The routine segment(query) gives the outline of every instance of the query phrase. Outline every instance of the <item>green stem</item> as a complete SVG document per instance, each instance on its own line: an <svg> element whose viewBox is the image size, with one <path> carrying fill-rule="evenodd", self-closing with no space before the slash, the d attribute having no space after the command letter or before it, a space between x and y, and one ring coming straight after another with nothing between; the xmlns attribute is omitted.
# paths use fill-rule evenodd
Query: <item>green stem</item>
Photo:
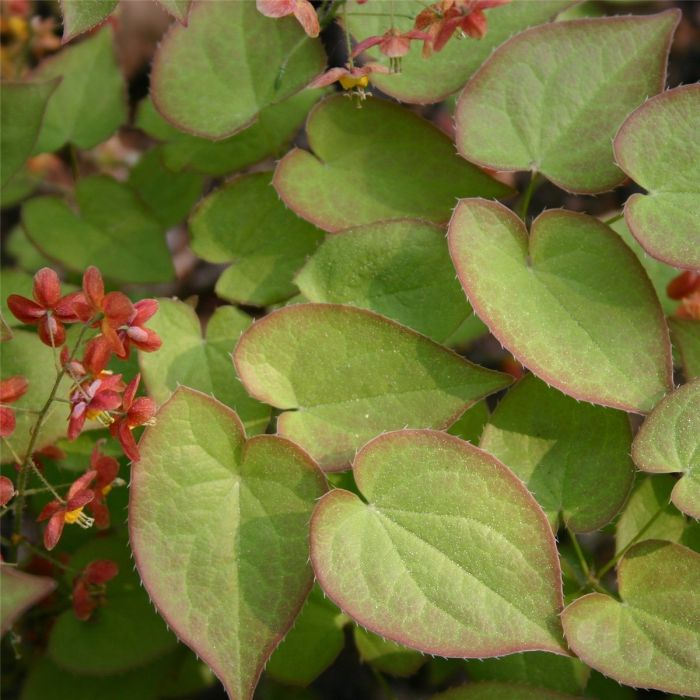
<svg viewBox="0 0 700 700"><path fill-rule="evenodd" d="M345 37L346 47L348 55L348 62L351 68L354 68L354 60L352 56L352 44L347 21L348 16L347 9L347 2L345 2L343 6L343 32Z"/></svg>
<svg viewBox="0 0 700 700"><path fill-rule="evenodd" d="M613 568L617 563L629 550L632 546L638 542L665 510L666 506L661 507L626 545L608 562L599 570L597 574L598 578L601 578Z"/></svg>
<svg viewBox="0 0 700 700"><path fill-rule="evenodd" d="M568 534L580 565L585 577L587 581L591 582L591 572L587 561L575 534L567 524L566 529Z"/></svg>
<svg viewBox="0 0 700 700"><path fill-rule="evenodd" d="M52 563L65 571L70 571L78 574L78 570L62 562L58 559L54 557L27 540L22 540L21 545L26 547L40 557ZM11 546L12 542L6 538L0 538L0 542L6 546ZM14 565L18 565L16 562Z"/></svg>
<svg viewBox="0 0 700 700"><path fill-rule="evenodd" d="M537 172L533 172L520 204L519 211L520 216L524 221L527 215L532 197L534 192L543 180L542 176Z"/></svg>

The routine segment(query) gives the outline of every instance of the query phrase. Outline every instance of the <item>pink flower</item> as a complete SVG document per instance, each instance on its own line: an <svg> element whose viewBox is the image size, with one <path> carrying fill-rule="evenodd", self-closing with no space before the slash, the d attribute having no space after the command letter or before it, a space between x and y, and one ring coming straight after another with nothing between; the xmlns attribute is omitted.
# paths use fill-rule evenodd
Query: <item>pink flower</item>
<svg viewBox="0 0 700 700"><path fill-rule="evenodd" d="M410 41L415 40L430 41L431 37L428 33L416 30L412 30L407 32L400 32L397 28L392 28L380 36L371 36L356 45L351 55L353 58L372 47L378 45L380 52L389 58L393 72L400 72L400 59L408 53L410 49Z"/></svg>
<svg viewBox="0 0 700 700"><path fill-rule="evenodd" d="M112 375L105 372L101 374L91 382L83 382L71 395L72 410L69 416L68 438L73 440L79 435L87 419L96 419L105 425L111 425L114 421L109 412L118 409L122 401L120 393L125 389L120 375Z"/></svg>
<svg viewBox="0 0 700 700"><path fill-rule="evenodd" d="M136 427L153 423L156 410L155 402L147 397L134 398L140 381L140 373L127 385L123 398L122 409L125 414L110 426L110 431L120 442L126 456L132 461L137 461L140 457L138 447L131 431Z"/></svg>
<svg viewBox="0 0 700 700"><path fill-rule="evenodd" d="M317 37L320 32L320 27L317 15L315 9L309 0L256 0L256 6L258 11L267 17L274 18L280 18L293 14L299 22L308 36L313 37Z"/></svg>
<svg viewBox="0 0 700 700"><path fill-rule="evenodd" d="M73 606L76 617L80 620L85 621L89 619L96 608L105 603L106 583L118 575L119 569L116 563L110 560L95 560L88 564L82 572L74 579L72 597Z"/></svg>
<svg viewBox="0 0 700 700"><path fill-rule="evenodd" d="M340 83L344 90L352 91L362 99L365 99L367 93L363 90L369 85L369 76L373 73L389 73L390 71L387 67L380 64L372 63L360 67L356 67L348 64L345 68L339 67L331 68L316 78L309 84L308 88L318 88L327 86L336 81Z"/></svg>
<svg viewBox="0 0 700 700"><path fill-rule="evenodd" d="M91 455L90 464L90 469L96 473L95 482L93 486L94 494L93 500L86 505L94 517L96 526L102 530L110 526L110 514L105 502L107 494L111 491L114 482L118 475L119 469L119 463L115 458L101 454L99 442L95 446Z"/></svg>
<svg viewBox="0 0 700 700"><path fill-rule="evenodd" d="M1 381L0 382L0 404L8 404L15 402L25 394L28 389L28 383L27 379L21 376L13 376ZM6 438L12 435L16 426L15 414L12 408L4 405L0 405L0 437Z"/></svg>

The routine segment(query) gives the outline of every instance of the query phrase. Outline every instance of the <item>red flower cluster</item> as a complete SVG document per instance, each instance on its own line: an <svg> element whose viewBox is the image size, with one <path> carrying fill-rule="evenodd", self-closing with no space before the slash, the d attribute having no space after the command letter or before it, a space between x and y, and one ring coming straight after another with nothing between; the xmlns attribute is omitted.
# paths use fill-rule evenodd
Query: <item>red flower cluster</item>
<svg viewBox="0 0 700 700"><path fill-rule="evenodd" d="M5 438L12 435L16 426L16 420L14 410L4 404L10 404L15 402L25 394L28 389L28 381L23 376L13 376L1 381L0 382L0 414L0 437Z"/></svg>
<svg viewBox="0 0 700 700"><path fill-rule="evenodd" d="M73 581L72 601L75 614L78 619L84 621L88 620L96 608L105 603L106 588L105 584L117 576L119 572L117 564L110 560L95 560L88 564Z"/></svg>

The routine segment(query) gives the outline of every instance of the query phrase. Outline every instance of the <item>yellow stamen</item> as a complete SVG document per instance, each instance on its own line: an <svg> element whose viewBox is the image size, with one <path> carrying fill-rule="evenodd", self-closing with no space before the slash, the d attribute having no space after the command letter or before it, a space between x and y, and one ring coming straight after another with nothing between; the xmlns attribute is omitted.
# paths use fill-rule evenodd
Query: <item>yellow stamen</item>
<svg viewBox="0 0 700 700"><path fill-rule="evenodd" d="M109 484L104 487L103 487L101 491L102 495L106 496L112 489L112 484Z"/></svg>
<svg viewBox="0 0 700 700"><path fill-rule="evenodd" d="M364 75L359 77L345 76L340 77L339 81L344 90L349 90L358 87L363 88L367 87L369 83L369 79L367 75Z"/></svg>
<svg viewBox="0 0 700 700"><path fill-rule="evenodd" d="M109 427L115 420L109 412L102 410L87 410L87 418L90 420L96 420L105 427Z"/></svg>
<svg viewBox="0 0 700 700"><path fill-rule="evenodd" d="M83 511L83 507L71 511L67 511L64 516L64 521L69 524L74 524L79 520L81 515Z"/></svg>

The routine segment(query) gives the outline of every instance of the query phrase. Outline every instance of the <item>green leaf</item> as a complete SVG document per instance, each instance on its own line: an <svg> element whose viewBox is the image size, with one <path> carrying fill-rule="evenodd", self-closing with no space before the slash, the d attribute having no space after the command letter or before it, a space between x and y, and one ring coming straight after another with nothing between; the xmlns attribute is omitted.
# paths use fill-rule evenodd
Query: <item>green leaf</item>
<svg viewBox="0 0 700 700"><path fill-rule="evenodd" d="M383 220L412 217L443 223L448 220L457 196L499 197L509 195L509 189L454 154L454 145L447 136L431 123L396 104L376 99L368 100L359 111L345 96L337 95L324 100L311 111L307 123L307 135L311 152L294 148L279 162L273 182L281 197L292 210L327 231L335 231Z"/></svg>
<svg viewBox="0 0 700 700"><path fill-rule="evenodd" d="M679 275L681 271L649 256L629 231L623 218L611 225L610 228L618 234L637 256L652 282L664 313L668 315L673 314L678 306L678 301L671 299L668 295L666 290L669 282Z"/></svg>
<svg viewBox="0 0 700 700"><path fill-rule="evenodd" d="M48 80L61 76L62 80L49 102L34 153L54 152L69 142L82 149L89 149L106 140L127 118L125 80L116 61L113 30L107 27L77 44L64 48L58 53L44 60L34 74L37 79Z"/></svg>
<svg viewBox="0 0 700 700"><path fill-rule="evenodd" d="M676 482L674 478L666 475L652 476L640 475L630 497L616 525L616 554L626 548L640 531L644 530L644 539L654 539L681 542L688 522L679 511L670 503L670 495Z"/></svg>
<svg viewBox="0 0 700 700"><path fill-rule="evenodd" d="M145 153L137 164L130 172L128 184L139 196L164 229L169 229L183 222L201 194L204 182L203 176L189 172L174 172L161 165L162 147L157 147Z"/></svg>
<svg viewBox="0 0 700 700"><path fill-rule="evenodd" d="M563 210L548 210L533 222L529 238L523 222L501 204L479 200L461 200L451 222L448 236L452 260L472 306L499 341L525 366L548 383L575 398L635 412L648 412L672 386L672 363L668 332L656 294L638 259L611 229L592 217Z"/></svg>
<svg viewBox="0 0 700 700"><path fill-rule="evenodd" d="M95 611L88 622L79 620L71 608L61 614L51 629L47 652L52 661L64 669L82 675L109 675L141 667L158 659L175 649L178 642L154 609L134 570L129 547L125 539L113 537L94 539L77 551L71 559L71 566L78 572L93 560L106 559L114 561L119 567L119 574L106 585L106 603ZM67 572L68 584L72 583L75 572Z"/></svg>
<svg viewBox="0 0 700 700"><path fill-rule="evenodd" d="M501 401L482 434L480 446L498 458L519 476L541 505L555 531L560 520L575 532L586 532L598 529L610 521L623 505L632 486L634 470L629 454L632 436L629 420L625 413L579 402L549 387L532 375L526 375Z"/></svg>
<svg viewBox="0 0 700 700"><path fill-rule="evenodd" d="M349 304L373 310L441 342L451 336L472 312L456 279L444 236L444 230L437 226L417 220L372 223L328 237L297 276L295 282L308 301Z"/></svg>
<svg viewBox="0 0 700 700"><path fill-rule="evenodd" d="M489 411L485 400L475 404L470 408L449 428L448 432L453 435L477 445L484 429L489 420Z"/></svg>
<svg viewBox="0 0 700 700"><path fill-rule="evenodd" d="M232 700L250 700L265 662L294 621L313 583L309 562L308 526L314 503L325 491L325 482L313 461L293 443L275 436L261 435L247 440L237 414L214 399L183 386L159 411L156 425L147 429L140 445L142 459L133 467L129 514L131 543L139 572L152 600L178 636L200 656L223 682Z"/></svg>
<svg viewBox="0 0 700 700"><path fill-rule="evenodd" d="M43 253L74 271L81 272L90 265L98 266L105 277L126 282L162 282L172 280L173 268L162 226L148 211L131 189L108 176L99 175L79 179L75 195L78 211L74 211L65 200L54 196L37 197L27 202L22 209L22 222L27 235Z"/></svg>
<svg viewBox="0 0 700 700"><path fill-rule="evenodd" d="M388 75L372 74L372 82L385 93L403 102L423 104L438 102L460 89L499 44L525 28L549 21L560 11L572 3L567 0L539 0L535 3L524 0L515 0L510 4L485 13L488 20L488 31L485 37L478 41L468 39L461 41L455 38L448 43L443 50L427 59L422 56L422 43L414 42L409 53L402 60L401 73ZM359 40L372 35L381 35L388 27L388 16L377 17L377 10L370 5L352 5L348 12L350 32ZM402 31L413 29L413 18L428 6L420 0L399 0L393 4L395 26ZM382 59L381 55L376 50L368 52L371 57Z"/></svg>
<svg viewBox="0 0 700 700"><path fill-rule="evenodd" d="M55 78L46 82L28 83L16 83L3 80L0 86L0 100L3 106L0 116L0 158L2 162L2 172L0 176L0 186L4 187L20 169L31 154L39 134L48 101L61 81Z"/></svg>
<svg viewBox="0 0 700 700"><path fill-rule="evenodd" d="M1 565L0 570L0 635L4 635L20 618L25 611L49 595L56 587L56 581L48 577L32 575L18 570L11 566Z"/></svg>
<svg viewBox="0 0 700 700"><path fill-rule="evenodd" d="M404 430L379 436L360 450L353 465L354 478L364 498L340 489L331 490L317 505L311 524L311 559L316 577L326 594L359 624L384 637L426 653L460 657L485 657L536 649L565 654L558 615L562 605L561 577L553 534L542 511L520 480L497 460L468 443L441 432Z"/></svg>
<svg viewBox="0 0 700 700"><path fill-rule="evenodd" d="M42 408L48 397L56 379L54 351L40 341L36 332L15 330L13 340L0 344L0 355L3 379L17 375L25 377L29 381L28 392L11 406L36 411ZM35 451L53 443L59 437L66 434L68 414L67 406L55 402L48 410L35 444ZM8 440L13 449L19 456L24 457L29 446L31 430L36 420L37 415L20 409L16 414L16 430ZM0 463L15 462L10 450L6 446L6 440L0 442ZM71 383L65 376L57 392L57 397L67 400Z"/></svg>
<svg viewBox="0 0 700 700"><path fill-rule="evenodd" d="M700 269L700 229L697 223L700 216L700 144L696 136L700 129L700 84L694 84L667 91L646 102L625 121L615 138L614 147L617 162L625 173L647 190L647 194L633 194L625 203L625 219L633 235L650 255L671 265L683 268Z"/></svg>
<svg viewBox="0 0 700 700"><path fill-rule="evenodd" d="M679 472L683 474L671 492L671 500L680 510L695 518L700 520L700 377L687 384L682 386L662 400L648 417L636 435L632 448L632 456L639 469L647 472L658 473Z"/></svg>
<svg viewBox="0 0 700 700"><path fill-rule="evenodd" d="M684 373L687 380L700 376L700 321L696 320L676 318L670 318L668 321L671 331L674 344L678 349L681 357Z"/></svg>
<svg viewBox="0 0 700 700"><path fill-rule="evenodd" d="M382 673L398 677L409 677L415 674L427 660L426 656L414 650L409 649L390 640L386 640L356 625L353 630L354 641L361 660L370 665Z"/></svg>
<svg viewBox="0 0 700 700"><path fill-rule="evenodd" d="M273 20L262 15L253 2L202 2L194 5L189 13L188 26L174 25L162 41L155 57L151 78L151 96L159 112L180 130L215 140L230 136L252 124L262 109L295 94L323 69L325 58L320 41L307 38L295 18L289 17Z"/></svg>
<svg viewBox="0 0 700 700"><path fill-rule="evenodd" d="M447 428L475 401L508 385L511 381L509 376L477 366L417 333L369 311L348 306L319 304L298 304L275 311L256 323L243 334L234 353L234 363L249 394L284 411L278 418L277 431L297 442L329 471L347 468L357 448L381 432L408 427Z"/></svg>
<svg viewBox="0 0 700 700"><path fill-rule="evenodd" d="M579 700L575 696L565 695L555 691L502 682L483 682L454 688L438 695L433 696L431 700Z"/></svg>
<svg viewBox="0 0 700 700"><path fill-rule="evenodd" d="M476 73L462 92L456 112L457 145L460 153L469 160L497 170L530 170L544 175L563 189L583 193L604 192L620 184L626 178L614 161L611 141L625 117L648 97L663 90L669 45L681 14L674 9L650 16L624 16L553 23L525 30L500 46Z"/></svg>
<svg viewBox="0 0 700 700"><path fill-rule="evenodd" d="M700 683L700 602L697 595L700 590L700 555L687 548L672 543L650 540L634 546L623 559L618 570L620 601L606 595L595 593L580 598L563 611L562 620L567 640L572 650L588 665L624 684L696 696Z"/></svg>
<svg viewBox="0 0 700 700"><path fill-rule="evenodd" d="M158 3L172 16L183 24L187 25L188 15L193 0L157 0Z"/></svg>
<svg viewBox="0 0 700 700"><path fill-rule="evenodd" d="M314 586L305 604L291 629L270 659L265 670L267 674L279 682L292 685L307 686L332 664L343 648L345 639L343 628L348 619L323 594L318 586Z"/></svg>
<svg viewBox="0 0 700 700"><path fill-rule="evenodd" d="M165 142L162 147L162 157L164 165L175 172L185 168L212 175L221 176L249 167L269 157L281 156L289 143L302 125L310 108L317 102L323 91L315 90L304 90L285 100L262 109L256 122L238 134L220 141L213 141L181 132L173 127L159 115L150 99L144 100L139 108L136 125L154 137Z"/></svg>
<svg viewBox="0 0 700 700"><path fill-rule="evenodd" d="M118 4L118 0L59 0L63 17L63 43L67 42L82 33L96 26L105 20L114 11Z"/></svg>
<svg viewBox="0 0 700 700"><path fill-rule="evenodd" d="M467 662L466 667L471 680L478 681L496 681L520 684L537 688L555 690L563 693L578 694L586 687L590 670L577 659L538 651L510 655L502 658L477 660Z"/></svg>
<svg viewBox="0 0 700 700"><path fill-rule="evenodd" d="M52 266L53 262L46 257L29 239L21 224L20 222L12 228L4 242L6 251L11 255L19 269L32 273L41 268L41 267Z"/></svg>
<svg viewBox="0 0 700 700"><path fill-rule="evenodd" d="M212 395L223 403L236 410L248 431L252 434L264 432L270 417L270 409L251 398L246 394L231 364L231 353L240 335L251 324L251 318L232 306L219 307L209 319L204 339L199 319L193 308L187 304L177 300L159 299L159 311L147 324L163 339L162 347L155 353L139 352L139 363L148 392L158 404L165 403L180 385L185 385Z"/></svg>
<svg viewBox="0 0 700 700"><path fill-rule="evenodd" d="M637 700L637 694L635 690L629 687L623 686L617 682L595 671L591 671L590 678L585 690L584 696L596 700Z"/></svg>
<svg viewBox="0 0 700 700"><path fill-rule="evenodd" d="M204 199L193 213L190 222L193 252L208 261L218 263L233 263L218 279L215 290L218 296L234 302L257 306L264 306L286 300L298 292L291 279L322 240L323 233L285 207L270 184L271 173L263 172L247 175L233 180Z"/></svg>

